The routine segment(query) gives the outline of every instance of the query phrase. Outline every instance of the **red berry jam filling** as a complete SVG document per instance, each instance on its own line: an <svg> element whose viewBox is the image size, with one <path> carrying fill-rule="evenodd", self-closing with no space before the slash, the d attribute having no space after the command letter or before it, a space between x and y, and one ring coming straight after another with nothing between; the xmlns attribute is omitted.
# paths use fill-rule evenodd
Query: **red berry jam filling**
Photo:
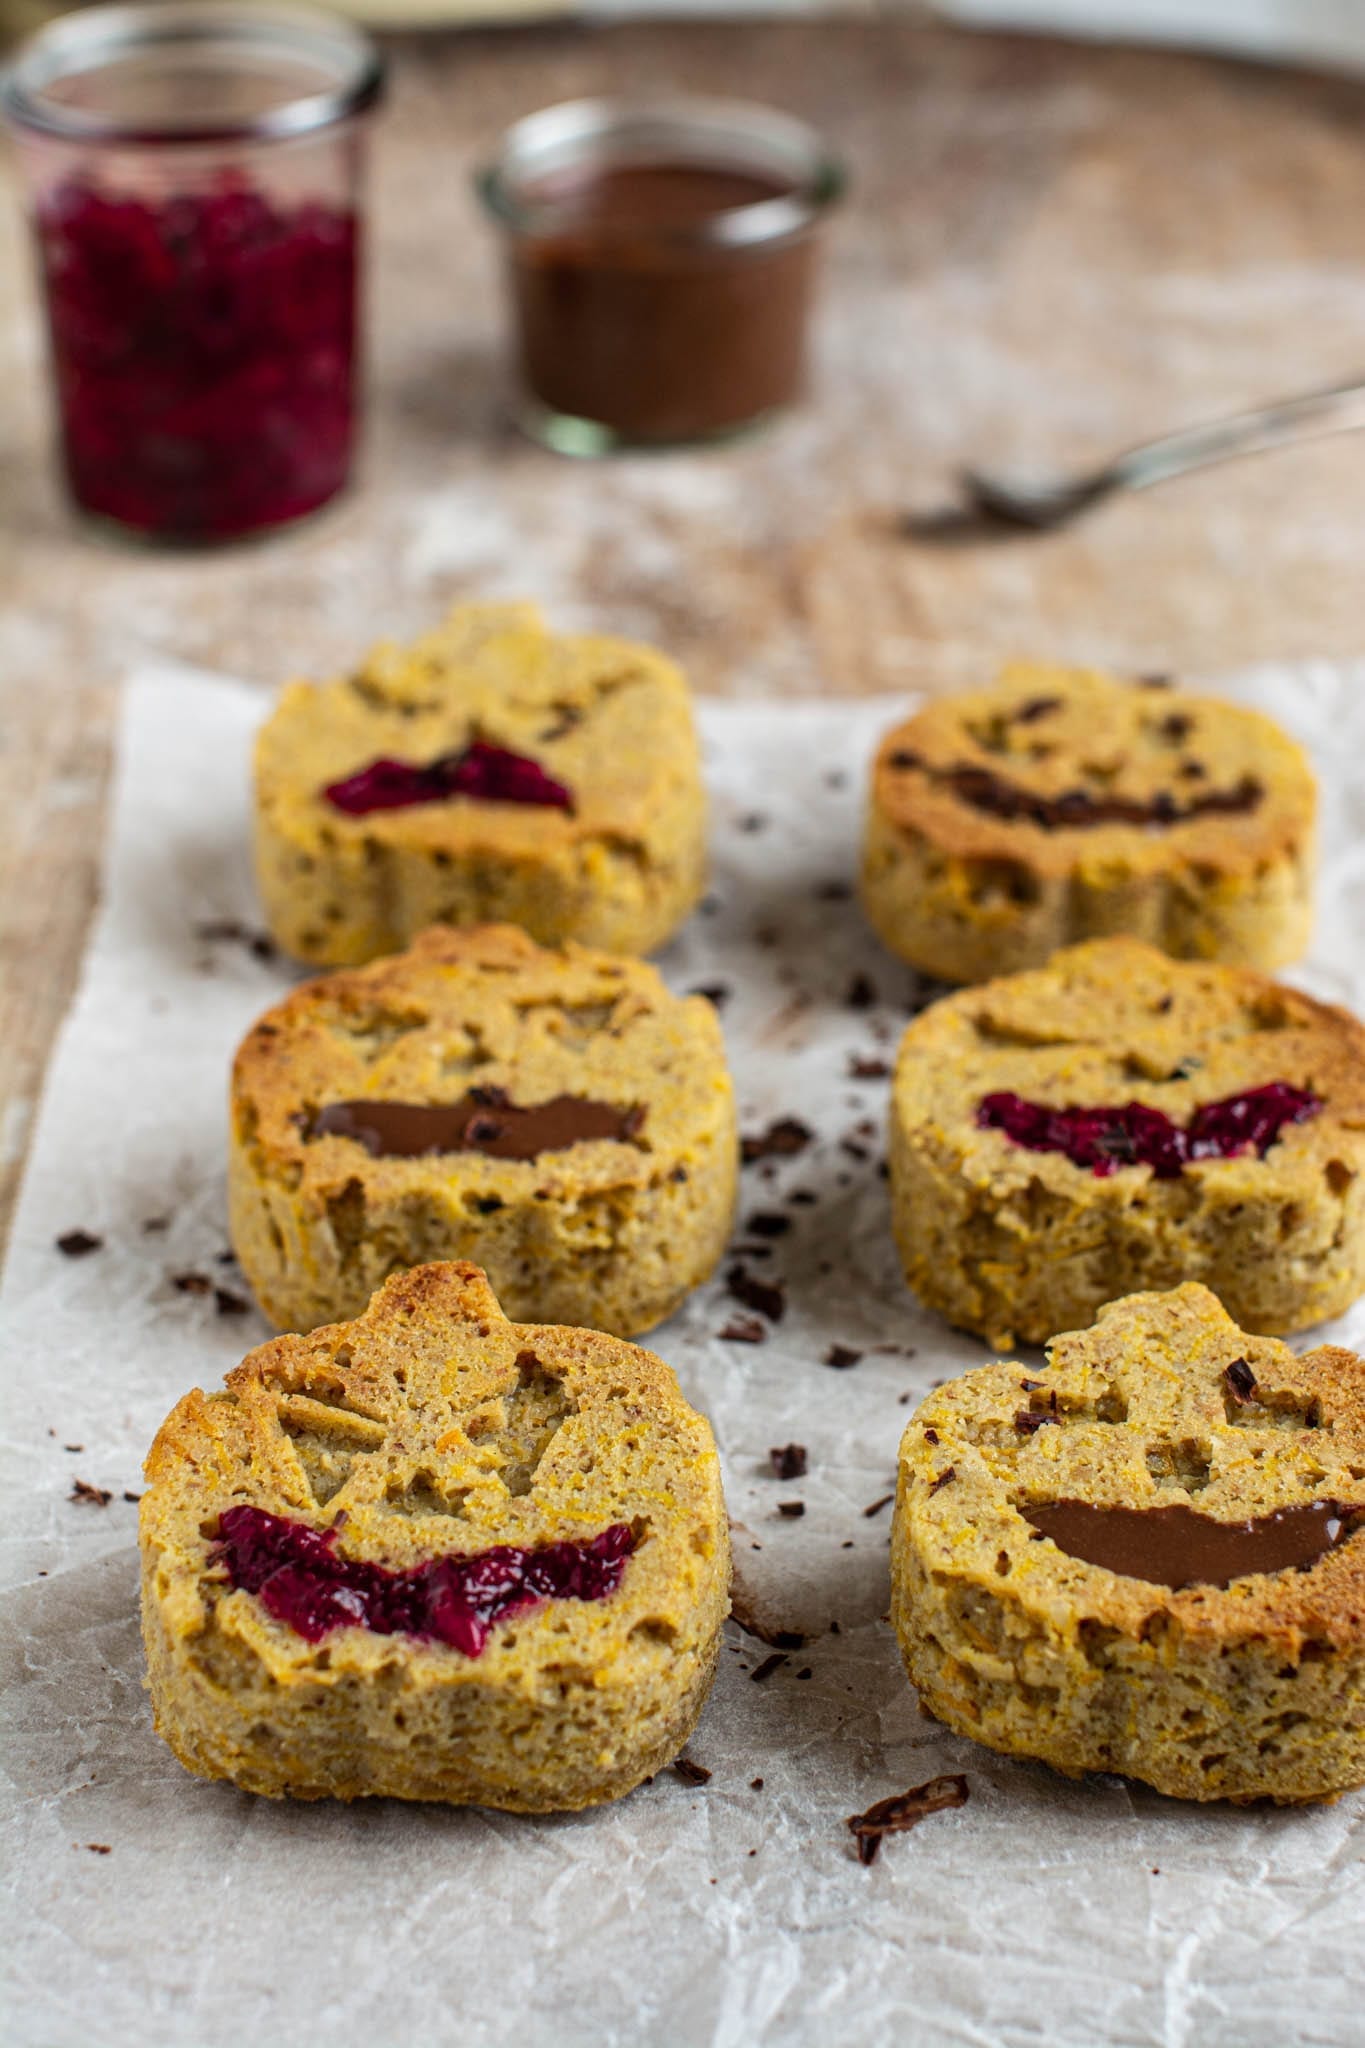
<svg viewBox="0 0 1365 2048"><path fill-rule="evenodd" d="M617 1592L637 1539L627 1524L614 1524L589 1541L567 1541L534 1549L498 1546L472 1556L436 1558L399 1571L336 1554L338 1528L321 1531L243 1504L223 1511L219 1519L219 1538L211 1562L225 1564L232 1587L258 1596L269 1613L312 1643L343 1625L440 1641L474 1658L481 1654L493 1626L518 1611L550 1599L602 1600Z"/></svg>
<svg viewBox="0 0 1365 2048"><path fill-rule="evenodd" d="M351 776L326 786L321 794L336 808L352 816L463 797L481 801L573 809L571 790L548 775L535 759L477 740L462 751L449 753L426 765L413 764L382 756Z"/></svg>
<svg viewBox="0 0 1365 2048"><path fill-rule="evenodd" d="M61 183L39 206L35 227L44 276L68 478L74 497L85 509L150 535L179 540L221 539L279 525L323 505L348 479L354 423L358 223L353 211L307 202L285 207L236 181L153 199L115 196L80 178Z"/></svg>
<svg viewBox="0 0 1365 2048"><path fill-rule="evenodd" d="M1107 1177L1125 1165L1147 1164L1157 1179L1176 1178L1192 1160L1235 1156L1253 1148L1263 1158L1286 1125L1308 1121L1323 1107L1321 1099L1307 1089L1278 1081L1201 1106L1186 1126L1178 1126L1162 1111L1134 1101L1122 1107L1058 1108L1029 1101L1010 1091L985 1095L975 1112L978 1127L1000 1130L1018 1145L1037 1152L1061 1152L1076 1165L1089 1168L1097 1177Z"/></svg>

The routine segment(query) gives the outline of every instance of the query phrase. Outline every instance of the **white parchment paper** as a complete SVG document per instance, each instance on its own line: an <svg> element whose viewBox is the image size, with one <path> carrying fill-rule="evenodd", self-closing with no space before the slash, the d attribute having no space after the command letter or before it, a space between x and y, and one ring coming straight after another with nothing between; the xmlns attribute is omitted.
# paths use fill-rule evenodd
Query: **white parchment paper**
<svg viewBox="0 0 1365 2048"><path fill-rule="evenodd" d="M12 1886L9 2040L36 2048L292 2043L633 2044L1149 2044L1259 2048L1365 2042L1365 1796L1306 1812L1198 1810L1113 1778L1076 1783L980 1751L920 1715L886 1625L888 1494L908 1410L935 1379L986 1361L985 1351L919 1310L899 1279L879 1172L886 1080L850 1078L850 1060L887 1057L920 988L881 952L837 887L852 875L865 758L888 704L703 706L716 838L713 896L661 963L675 988L718 985L747 1131L794 1113L819 1133L803 1157L746 1170L743 1218L800 1185L819 1197L750 1269L787 1283L787 1314L759 1346L719 1340L734 1308L718 1278L651 1340L713 1420L723 1450L745 1616L809 1638L764 1680L751 1676L769 1648L731 1623L718 1684L689 1753L713 1775L698 1787L668 1771L616 1808L558 1821L386 1804L281 1806L187 1777L150 1731L135 1613L139 1461L161 1416L190 1384L214 1385L266 1326L174 1281L198 1273L233 1295L222 1193L225 1073L236 1040L289 974L223 928L257 926L245 843L247 743L262 700L243 686L184 670L137 678L127 693L103 898L80 992L56 1050L4 1284L5 1707L9 1782L0 1837ZM1235 692L1271 709L1310 743L1328 789L1319 939L1302 982L1365 1008L1365 669L1305 668L1242 679ZM887 1843L873 1868L859 1867L843 1820L872 1801L944 1771L967 1773L971 1802ZM809 1449L807 1478L774 1480L767 1452L794 1439ZM53 1240L76 1228L102 1237L100 1250L68 1259ZM1332 1334L1365 1345L1365 1312L1357 1308ZM835 1343L863 1353L851 1370L821 1362ZM76 1480L111 1492L107 1506L71 1499Z"/></svg>

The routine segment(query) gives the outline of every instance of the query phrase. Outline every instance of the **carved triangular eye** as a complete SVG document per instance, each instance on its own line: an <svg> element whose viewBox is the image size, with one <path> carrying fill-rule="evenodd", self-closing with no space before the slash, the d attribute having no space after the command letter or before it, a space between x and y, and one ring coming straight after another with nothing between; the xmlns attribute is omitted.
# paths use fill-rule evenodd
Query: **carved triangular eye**
<svg viewBox="0 0 1365 2048"><path fill-rule="evenodd" d="M291 1438L299 1466L318 1505L326 1505L347 1481L356 1460L380 1449L388 1433L385 1424L342 1405L300 1394L287 1394L277 1400L277 1415L284 1432Z"/></svg>

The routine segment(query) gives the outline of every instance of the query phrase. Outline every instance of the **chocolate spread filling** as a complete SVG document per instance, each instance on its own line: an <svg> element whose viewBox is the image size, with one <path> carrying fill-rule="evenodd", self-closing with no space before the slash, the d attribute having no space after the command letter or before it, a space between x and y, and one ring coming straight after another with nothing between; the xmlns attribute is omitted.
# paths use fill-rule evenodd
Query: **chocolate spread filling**
<svg viewBox="0 0 1365 2048"><path fill-rule="evenodd" d="M453 1103L429 1104L360 1099L332 1103L297 1119L307 1139L331 1135L354 1139L374 1157L418 1157L440 1153L477 1152L489 1157L526 1161L585 1142L602 1139L633 1142L646 1119L644 1106L620 1106L564 1093L536 1105L513 1105L502 1088L478 1086Z"/></svg>
<svg viewBox="0 0 1365 2048"><path fill-rule="evenodd" d="M1266 794L1258 778L1246 774L1229 789L1205 791L1182 802L1165 790L1146 800L1077 788L1051 796L1027 789L983 766L967 763L938 768L910 750L898 749L889 758L895 770L919 769L970 807L1006 821L1028 821L1046 829L1084 828L1110 824L1169 827L1206 814L1241 815L1255 810Z"/></svg>
<svg viewBox="0 0 1365 2048"><path fill-rule="evenodd" d="M1067 1554L1120 1575L1179 1590L1198 1584L1222 1588L1238 1578L1309 1567L1365 1526L1365 1502L1353 1507L1329 1500L1290 1506L1252 1519L1225 1523L1180 1504L1151 1508L1103 1507L1073 1499L1020 1507L1026 1520Z"/></svg>

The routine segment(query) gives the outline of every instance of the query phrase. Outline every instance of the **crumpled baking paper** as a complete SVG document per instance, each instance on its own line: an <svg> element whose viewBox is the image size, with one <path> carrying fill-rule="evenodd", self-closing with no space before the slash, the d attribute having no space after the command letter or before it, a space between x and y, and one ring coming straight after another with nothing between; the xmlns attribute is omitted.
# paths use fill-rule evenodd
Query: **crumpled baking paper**
<svg viewBox="0 0 1365 2048"><path fill-rule="evenodd" d="M887 1060L909 1011L931 993L878 949L850 896L865 761L889 703L702 705L715 843L713 895L661 961L672 986L717 991L748 1133L797 1115L818 1133L803 1155L745 1169L742 1217L779 1207L795 1224L744 1265L786 1285L786 1313L759 1345L719 1337L739 1308L719 1276L651 1339L716 1426L736 1530L737 1609L751 1629L808 1638L762 1679L770 1645L731 1622L715 1692L688 1752L712 1776L696 1785L669 1770L614 1808L553 1820L385 1803L280 1805L189 1778L151 1732L135 1615L138 1464L161 1417L190 1384L209 1386L266 1332L225 1253L224 1130L227 1065L239 1036L291 975L249 943L258 925L246 850L248 744L262 698L241 684L177 669L139 676L126 694L103 899L79 992L54 1056L4 1285L7 1790L0 1835L15 1891L9 1911L10 2041L102 2048L303 2042L742 2048L884 2042L1266 2048L1362 2040L1365 1794L1309 1811L1197 1809L1112 1777L1076 1782L981 1751L919 1714L886 1623L888 1527L898 1438L912 1406L935 1380L986 1361L986 1350L921 1311L903 1286L889 1238L881 1142L887 1080L850 1067ZM1299 979L1317 994L1365 1005L1365 668L1303 667L1244 678L1234 692L1271 710L1309 742L1327 786L1319 940ZM944 1772L966 1773L970 1802L887 1841L872 1868L858 1865L845 1817ZM771 1447L805 1445L805 1478L771 1477ZM53 1240L76 1229L101 1237L100 1249L67 1258ZM1365 1345L1359 1307L1332 1334ZM822 1362L835 1344L862 1355L844 1370ZM107 1504L71 1498L77 1482L110 1492ZM798 1185L819 1199L789 1208L779 1197Z"/></svg>

